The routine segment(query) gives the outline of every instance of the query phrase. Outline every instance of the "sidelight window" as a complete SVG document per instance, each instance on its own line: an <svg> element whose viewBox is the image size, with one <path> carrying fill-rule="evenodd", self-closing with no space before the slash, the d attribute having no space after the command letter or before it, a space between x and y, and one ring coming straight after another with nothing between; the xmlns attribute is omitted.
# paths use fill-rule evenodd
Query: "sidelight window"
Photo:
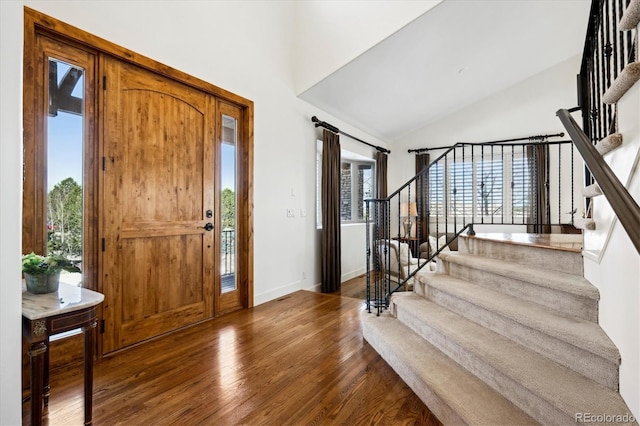
<svg viewBox="0 0 640 426"><path fill-rule="evenodd" d="M82 268L83 248L83 177L85 100L84 95L84 69L54 58L48 58L48 116L46 122L46 180L47 184L46 211L46 249L48 254L63 255ZM63 271L60 278L62 282L77 285L81 283L82 274Z"/></svg>
<svg viewBox="0 0 640 426"><path fill-rule="evenodd" d="M236 196L237 191L236 184L237 177L236 166L237 119L223 114L222 119L221 171L221 270L221 287L223 293L235 290L237 286L236 273L236 256L237 250L236 233L237 229Z"/></svg>

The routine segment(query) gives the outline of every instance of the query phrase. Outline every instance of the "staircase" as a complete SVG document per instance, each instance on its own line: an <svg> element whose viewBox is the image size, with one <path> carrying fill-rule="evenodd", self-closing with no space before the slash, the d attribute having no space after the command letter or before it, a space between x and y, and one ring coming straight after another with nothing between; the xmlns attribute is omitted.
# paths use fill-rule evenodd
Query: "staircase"
<svg viewBox="0 0 640 426"><path fill-rule="evenodd" d="M363 336L394 369L444 424L574 424L578 422L637 424L618 392L618 371L620 356L617 349L597 323L599 295L597 289L582 277L582 257L579 249L561 247L572 244L557 244L552 247L492 239L490 233L473 237L460 236L458 252L439 253L437 272L420 271L416 276L414 292L393 294L389 309L379 316L363 313ZM576 236L554 235L545 238L556 240Z"/></svg>

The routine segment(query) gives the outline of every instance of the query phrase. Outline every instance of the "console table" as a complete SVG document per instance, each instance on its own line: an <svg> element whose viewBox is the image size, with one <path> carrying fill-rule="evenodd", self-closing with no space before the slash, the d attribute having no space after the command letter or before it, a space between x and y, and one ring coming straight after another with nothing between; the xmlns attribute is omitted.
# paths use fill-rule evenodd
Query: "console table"
<svg viewBox="0 0 640 426"><path fill-rule="evenodd" d="M42 424L42 416L43 404L48 405L50 388L49 383L49 354L48 350L49 338L56 334L76 329L81 328L84 334L84 398L85 406L84 421L86 425L91 424L92 420L94 336L97 321L97 310L99 305L105 299L102 294L83 288L61 283L58 292L43 294L33 294L23 290L22 297L23 334L29 344L29 350L31 377L30 387L31 399L31 425L38 426Z"/></svg>

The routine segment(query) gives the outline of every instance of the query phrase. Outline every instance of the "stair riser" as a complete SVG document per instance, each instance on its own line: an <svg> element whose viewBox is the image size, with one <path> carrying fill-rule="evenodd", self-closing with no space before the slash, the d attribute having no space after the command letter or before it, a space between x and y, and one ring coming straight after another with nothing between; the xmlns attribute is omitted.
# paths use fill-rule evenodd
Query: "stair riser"
<svg viewBox="0 0 640 426"><path fill-rule="evenodd" d="M535 265L539 265L545 269L568 273L583 276L583 260L580 253L557 250L514 244L506 244L494 241L471 238L459 238L459 251L462 253L469 253L496 259L508 261L529 266Z"/></svg>
<svg viewBox="0 0 640 426"><path fill-rule="evenodd" d="M523 411L543 424L569 424L575 421L553 405L550 401L546 401L526 388L523 384L516 382L462 347L455 343L445 335L427 325L416 320L415 316L406 313L404 309L398 308L398 319L427 341L502 395Z"/></svg>
<svg viewBox="0 0 640 426"><path fill-rule="evenodd" d="M407 363L396 353L376 328L365 321L363 324L363 337L392 368L423 402L428 405L429 409L434 413L439 420L445 424L464 424L465 422L445 403L435 394L431 391L428 385L417 375L407 367Z"/></svg>
<svg viewBox="0 0 640 426"><path fill-rule="evenodd" d="M571 315L579 318L597 323L598 319L598 302L595 300L540 286L524 281L517 280L487 271L478 269L455 263L439 260L439 271L448 273L453 277L474 283L514 297L541 305L551 309L564 316Z"/></svg>
<svg viewBox="0 0 640 426"><path fill-rule="evenodd" d="M415 288L416 293L432 301L477 323L522 345L615 391L618 391L618 370L617 365L587 350L580 348L522 324L459 298L446 292L423 283L418 283Z"/></svg>
<svg viewBox="0 0 640 426"><path fill-rule="evenodd" d="M474 354L458 345L455 341L427 324L417 321L415 317L398 306L397 309L398 319L430 343L473 374L525 412L543 424L568 424L573 423L574 419L568 416L550 402L543 399L526 388L525 384L516 382Z"/></svg>

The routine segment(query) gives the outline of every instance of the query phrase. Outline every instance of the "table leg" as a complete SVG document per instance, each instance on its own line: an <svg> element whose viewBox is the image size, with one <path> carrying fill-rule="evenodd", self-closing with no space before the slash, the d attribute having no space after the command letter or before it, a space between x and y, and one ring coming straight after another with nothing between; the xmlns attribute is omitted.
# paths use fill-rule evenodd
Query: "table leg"
<svg viewBox="0 0 640 426"><path fill-rule="evenodd" d="M31 380L30 386L31 398L31 426L40 426L42 423L43 401L43 379L44 355L47 351L47 345L43 342L39 342L30 345L28 352L30 358Z"/></svg>
<svg viewBox="0 0 640 426"><path fill-rule="evenodd" d="M44 354L43 379L43 398L44 406L47 407L49 402L50 392L50 376L49 372L50 358L50 352L49 347L50 342L48 337L44 342L46 346L46 351Z"/></svg>
<svg viewBox="0 0 640 426"><path fill-rule="evenodd" d="M92 425L92 408L93 386L93 369L94 347L94 333L97 323L95 320L93 323L83 328L84 338L84 406L85 410L84 423L86 425Z"/></svg>

